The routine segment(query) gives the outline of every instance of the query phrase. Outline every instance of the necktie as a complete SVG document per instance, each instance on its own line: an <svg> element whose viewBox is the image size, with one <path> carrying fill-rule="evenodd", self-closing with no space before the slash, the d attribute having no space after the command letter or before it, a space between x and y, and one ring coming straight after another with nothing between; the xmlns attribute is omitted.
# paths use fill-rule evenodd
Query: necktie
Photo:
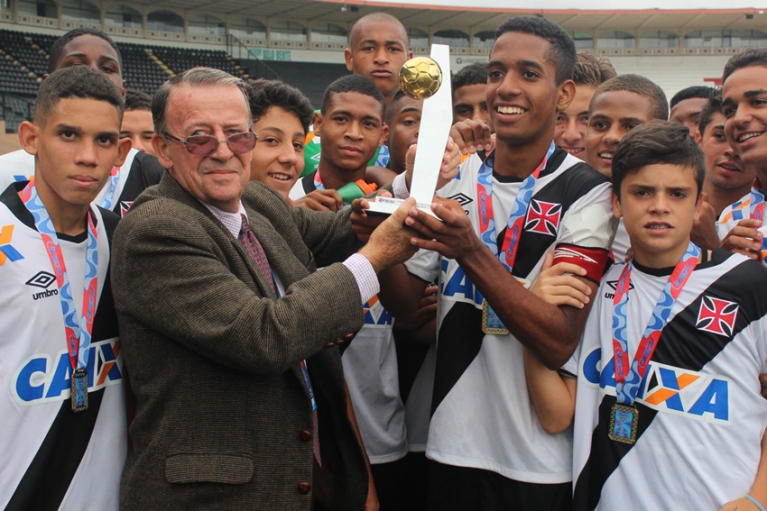
<svg viewBox="0 0 767 511"><path fill-rule="evenodd" d="M267 280L272 291L277 294L277 290L268 260L262 246L250 228L247 217L242 213L242 223L238 239L241 244L255 262L261 272ZM321 466L318 431L318 418L313 391L306 365L306 360L302 360L300 364L311 398L312 405L313 431L313 453L319 465Z"/></svg>

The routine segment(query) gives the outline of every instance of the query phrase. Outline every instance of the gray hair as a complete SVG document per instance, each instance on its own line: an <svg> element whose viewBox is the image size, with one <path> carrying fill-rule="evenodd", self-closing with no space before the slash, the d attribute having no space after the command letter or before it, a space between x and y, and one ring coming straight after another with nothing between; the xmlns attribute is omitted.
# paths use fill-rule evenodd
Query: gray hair
<svg viewBox="0 0 767 511"><path fill-rule="evenodd" d="M182 84L199 87L219 85L229 85L238 87L242 92L245 104L248 110L249 119L252 118L249 101L248 86L243 80L218 69L203 67L195 67L178 74L161 85L156 92L153 98L151 108L155 132L162 136L166 130L166 111L170 95L175 88Z"/></svg>

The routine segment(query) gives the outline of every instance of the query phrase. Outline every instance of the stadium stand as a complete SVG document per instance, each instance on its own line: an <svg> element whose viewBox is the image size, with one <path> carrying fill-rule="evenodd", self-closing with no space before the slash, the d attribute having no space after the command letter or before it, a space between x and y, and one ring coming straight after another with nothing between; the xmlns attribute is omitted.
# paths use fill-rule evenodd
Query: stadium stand
<svg viewBox="0 0 767 511"><path fill-rule="evenodd" d="M278 75L279 79L301 90L307 96L315 109L320 107L325 88L336 79L349 73L344 64L332 64L297 62L283 62L275 61L268 64L271 69Z"/></svg>

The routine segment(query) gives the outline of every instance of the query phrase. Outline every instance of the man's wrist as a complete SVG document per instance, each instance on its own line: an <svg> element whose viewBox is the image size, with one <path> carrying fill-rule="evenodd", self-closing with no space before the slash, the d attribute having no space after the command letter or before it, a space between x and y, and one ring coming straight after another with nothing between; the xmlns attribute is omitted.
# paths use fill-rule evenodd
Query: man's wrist
<svg viewBox="0 0 767 511"><path fill-rule="evenodd" d="M355 279L359 289L363 306L367 302L380 291L380 286L378 281L376 268L370 260L362 253L363 248L361 251L348 257L343 263L351 272Z"/></svg>

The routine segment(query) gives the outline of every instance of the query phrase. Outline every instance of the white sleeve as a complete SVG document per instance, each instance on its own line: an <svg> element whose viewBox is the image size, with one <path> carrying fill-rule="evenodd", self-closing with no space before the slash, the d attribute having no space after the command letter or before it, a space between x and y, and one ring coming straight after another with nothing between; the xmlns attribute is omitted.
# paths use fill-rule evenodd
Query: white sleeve
<svg viewBox="0 0 767 511"><path fill-rule="evenodd" d="M421 249L408 260L404 263L408 272L427 282L437 282L440 271L440 256L438 252Z"/></svg>

